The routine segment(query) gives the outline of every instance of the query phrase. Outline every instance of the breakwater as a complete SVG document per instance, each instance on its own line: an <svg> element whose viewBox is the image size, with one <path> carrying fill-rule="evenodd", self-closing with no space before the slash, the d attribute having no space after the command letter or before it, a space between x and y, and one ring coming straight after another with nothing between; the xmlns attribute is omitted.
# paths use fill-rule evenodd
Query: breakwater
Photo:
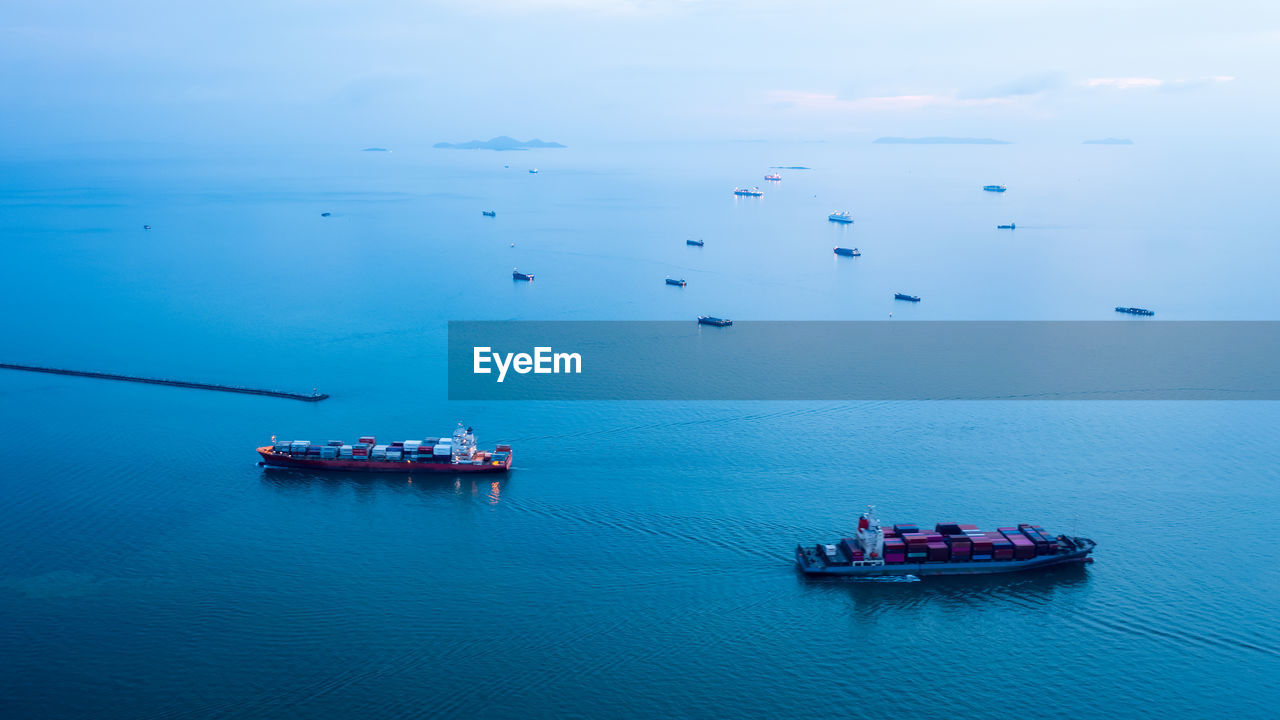
<svg viewBox="0 0 1280 720"><path fill-rule="evenodd" d="M122 381L195 389L255 395L297 400L308 402L316 402L327 399L329 395L313 391L309 394L218 384L145 377L77 370L4 363L0 363L0 369L5 369L70 376Z"/></svg>

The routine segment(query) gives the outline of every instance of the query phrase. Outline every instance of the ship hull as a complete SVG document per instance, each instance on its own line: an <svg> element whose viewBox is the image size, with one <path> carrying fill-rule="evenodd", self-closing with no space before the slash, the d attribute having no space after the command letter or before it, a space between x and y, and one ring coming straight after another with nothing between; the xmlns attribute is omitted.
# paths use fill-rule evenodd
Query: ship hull
<svg viewBox="0 0 1280 720"><path fill-rule="evenodd" d="M461 464L394 461L363 461L340 459L306 459L273 453L270 447L257 448L263 464L266 468L353 472L375 472L421 474L505 473L510 470L513 454L508 454L505 460L498 464Z"/></svg>
<svg viewBox="0 0 1280 720"><path fill-rule="evenodd" d="M796 552L796 562L798 569L806 575L817 576L894 576L913 575L918 577L952 575L981 575L1011 573L1088 562L1089 551L1079 550L1073 552L1039 557L1027 560L906 563L855 566L845 565L823 565L806 561L802 552Z"/></svg>

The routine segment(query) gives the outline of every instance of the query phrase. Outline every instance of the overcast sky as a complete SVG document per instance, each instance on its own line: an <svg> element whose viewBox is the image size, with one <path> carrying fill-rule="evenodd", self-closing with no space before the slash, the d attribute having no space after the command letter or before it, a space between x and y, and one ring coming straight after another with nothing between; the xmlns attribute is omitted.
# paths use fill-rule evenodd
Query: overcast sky
<svg viewBox="0 0 1280 720"><path fill-rule="evenodd" d="M9 145L110 140L305 142L384 144L484 138L500 134L556 140L863 139L883 135L981 135L1021 141L1065 137L1190 137L1228 133L1268 140L1279 123L1280 2L1005 0L885 2L542 0L472 0L468 2L237 0L211 2L64 0L0 1L0 126Z"/></svg>

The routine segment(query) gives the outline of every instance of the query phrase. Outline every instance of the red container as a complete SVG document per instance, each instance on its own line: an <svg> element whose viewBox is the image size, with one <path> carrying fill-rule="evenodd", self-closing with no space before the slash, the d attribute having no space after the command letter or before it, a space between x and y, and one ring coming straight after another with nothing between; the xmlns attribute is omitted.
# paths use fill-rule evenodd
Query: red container
<svg viewBox="0 0 1280 720"><path fill-rule="evenodd" d="M950 548L943 542L930 542L927 546L927 560L933 562L940 562L947 561L950 556Z"/></svg>
<svg viewBox="0 0 1280 720"><path fill-rule="evenodd" d="M993 555L993 559L998 561L1001 560L1012 560L1014 554L1012 548L999 548L994 551Z"/></svg>
<svg viewBox="0 0 1280 720"><path fill-rule="evenodd" d="M977 531L979 530L976 525L960 524L957 526L960 532Z"/></svg>
<svg viewBox="0 0 1280 720"><path fill-rule="evenodd" d="M500 444L496 446L495 450L499 452L510 452L511 448L510 445L504 444Z"/></svg>
<svg viewBox="0 0 1280 720"><path fill-rule="evenodd" d="M372 436L363 436L359 438L359 443L366 443L371 445L376 444L376 437Z"/></svg>

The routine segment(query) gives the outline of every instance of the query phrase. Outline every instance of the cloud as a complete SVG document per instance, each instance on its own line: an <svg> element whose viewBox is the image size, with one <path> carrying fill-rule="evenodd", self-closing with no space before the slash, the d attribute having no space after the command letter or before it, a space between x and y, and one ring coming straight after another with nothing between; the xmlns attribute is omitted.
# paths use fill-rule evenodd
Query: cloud
<svg viewBox="0 0 1280 720"><path fill-rule="evenodd" d="M1111 88L1120 90L1153 88L1162 86L1164 82L1156 78L1140 77L1112 77L1108 78L1090 78L1083 83L1088 87L1097 88Z"/></svg>
<svg viewBox="0 0 1280 720"><path fill-rule="evenodd" d="M1221 76L1210 76L1195 78L1181 78L1173 81L1165 85L1162 89L1172 91L1188 90L1232 82L1236 78L1233 76L1219 75Z"/></svg>
<svg viewBox="0 0 1280 720"><path fill-rule="evenodd" d="M776 108L805 110L811 112L906 111L938 107L956 107L1007 103L1005 98L961 98L954 94L909 94L865 97L850 99L841 98L837 94L800 91L778 90L769 94L770 103Z"/></svg>
<svg viewBox="0 0 1280 720"><path fill-rule="evenodd" d="M961 99L985 99L1008 98L1032 95L1059 88L1065 84L1062 74L1057 72L1047 72L1028 75L990 88L963 91L956 96Z"/></svg>
<svg viewBox="0 0 1280 720"><path fill-rule="evenodd" d="M1236 80L1234 76L1223 75L1189 78L1181 78L1170 81L1146 77L1127 77L1091 78L1085 81L1084 85L1091 88L1107 88L1120 90L1141 89L1184 90L1226 83Z"/></svg>

